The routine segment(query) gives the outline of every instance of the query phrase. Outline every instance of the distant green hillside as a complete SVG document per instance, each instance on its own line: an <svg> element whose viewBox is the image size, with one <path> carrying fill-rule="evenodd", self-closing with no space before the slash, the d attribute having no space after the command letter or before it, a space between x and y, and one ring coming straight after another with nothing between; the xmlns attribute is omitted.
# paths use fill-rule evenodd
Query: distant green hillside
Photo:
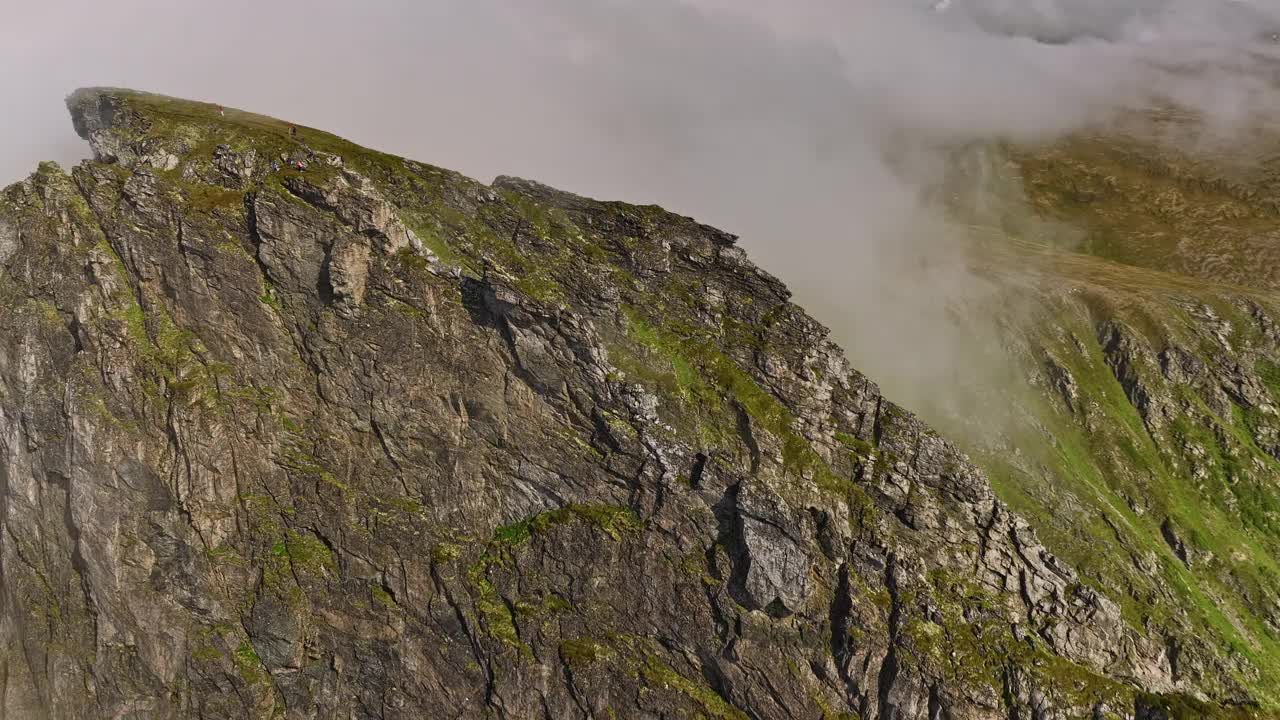
<svg viewBox="0 0 1280 720"><path fill-rule="evenodd" d="M1277 163L1265 151L1252 155L1237 147L1216 159L1203 148L1186 154L1118 132L1082 134L1043 148L1005 148L984 157L985 170L997 169L1007 198L997 212L980 214L957 204L957 219L973 227L976 267L1005 286L1007 315L1000 320L1008 355L1027 381L991 391L1015 418L1003 433L978 434L960 418L929 417L956 438L990 474L999 495L1035 525L1049 548L1076 566L1089 583L1120 601L1130 624L1165 637L1175 677L1233 697L1255 696L1269 706L1280 706L1280 342L1280 220Z"/></svg>

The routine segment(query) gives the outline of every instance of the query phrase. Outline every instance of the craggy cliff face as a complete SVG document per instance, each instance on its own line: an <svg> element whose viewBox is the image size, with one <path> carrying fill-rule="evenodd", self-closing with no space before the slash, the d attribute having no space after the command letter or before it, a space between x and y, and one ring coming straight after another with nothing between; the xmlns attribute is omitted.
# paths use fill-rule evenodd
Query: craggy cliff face
<svg viewBox="0 0 1280 720"><path fill-rule="evenodd" d="M728 234L655 208L598 202L509 177L486 186L444 170L359 148L330 135L243 112L126 91L88 90L69 98L73 119L98 156L68 174L50 164L0 197L0 682L3 718L949 718L1167 717L1251 713L1248 658L1228 657L1123 613L1113 589L1081 577L995 496L985 474L858 374L777 280L753 266Z"/></svg>

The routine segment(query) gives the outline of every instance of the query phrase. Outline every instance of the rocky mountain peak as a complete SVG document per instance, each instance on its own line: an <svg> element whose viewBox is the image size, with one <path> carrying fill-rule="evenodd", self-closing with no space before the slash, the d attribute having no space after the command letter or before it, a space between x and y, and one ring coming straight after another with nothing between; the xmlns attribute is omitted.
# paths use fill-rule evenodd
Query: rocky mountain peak
<svg viewBox="0 0 1280 720"><path fill-rule="evenodd" d="M782 283L751 263L732 235L655 207L593 200L511 177L485 185L443 169L359 147L328 133L229 108L124 90L85 89L67 99L74 125L96 156L68 173L48 165L0 198L0 292L9 311L0 321L0 589L4 716L40 718L143 717L549 717L891 718L1166 717L1178 707L1213 709L1256 702L1228 673L1187 639L1155 633L1042 545L1031 527L997 498L984 471L855 371Z"/></svg>

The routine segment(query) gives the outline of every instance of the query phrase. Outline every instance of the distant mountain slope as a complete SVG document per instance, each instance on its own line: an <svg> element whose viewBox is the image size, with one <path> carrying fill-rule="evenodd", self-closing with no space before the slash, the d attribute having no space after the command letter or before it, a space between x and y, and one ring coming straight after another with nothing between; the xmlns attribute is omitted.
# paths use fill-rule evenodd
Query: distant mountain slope
<svg viewBox="0 0 1280 720"><path fill-rule="evenodd" d="M1229 693L1243 691L1274 703L1280 683L1280 358L1276 257L1280 224L1274 203L1276 176L1262 154L1253 166L1242 160L1252 150L1236 147L1216 164L1203 150L1187 156L1119 132L1083 135L1040 148L1005 148L987 157L986 170L997 166L1013 180L999 212L983 214L957 207L957 218L975 218L975 267L1004 288L1001 327L1012 372L1008 386L990 389L990 402L1008 408L1012 418L1004 432L935 412L930 418L987 469L998 494L1037 528L1049 549L1072 563L1093 586L1111 589L1130 623L1166 637L1174 676ZM1199 665L1208 656L1218 657L1221 668Z"/></svg>
<svg viewBox="0 0 1280 720"><path fill-rule="evenodd" d="M1046 148L1013 153L1029 199L1040 215L1064 221L1084 233L1078 251L1130 265L1168 271L1204 280L1272 290L1280 289L1280 153L1274 136L1245 137L1229 145L1224 141L1178 140L1190 119L1152 117L1125 130L1076 135ZM1181 142L1187 150L1174 150Z"/></svg>

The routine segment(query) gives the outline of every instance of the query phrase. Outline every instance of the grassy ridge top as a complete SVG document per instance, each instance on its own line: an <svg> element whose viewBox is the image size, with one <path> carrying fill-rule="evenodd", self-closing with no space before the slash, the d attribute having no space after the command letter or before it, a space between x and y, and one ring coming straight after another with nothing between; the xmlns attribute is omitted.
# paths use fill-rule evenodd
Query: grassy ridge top
<svg viewBox="0 0 1280 720"><path fill-rule="evenodd" d="M1032 209L1043 218L1064 222L1084 232L1078 251L1132 266L1169 271L1210 282L1222 282L1271 290L1280 289L1280 151L1280 141L1261 133L1250 135L1239 144L1228 145L1188 139L1180 143L1165 138L1172 130L1153 121L1143 136L1127 132L1078 134L1041 148L1011 150Z"/></svg>

